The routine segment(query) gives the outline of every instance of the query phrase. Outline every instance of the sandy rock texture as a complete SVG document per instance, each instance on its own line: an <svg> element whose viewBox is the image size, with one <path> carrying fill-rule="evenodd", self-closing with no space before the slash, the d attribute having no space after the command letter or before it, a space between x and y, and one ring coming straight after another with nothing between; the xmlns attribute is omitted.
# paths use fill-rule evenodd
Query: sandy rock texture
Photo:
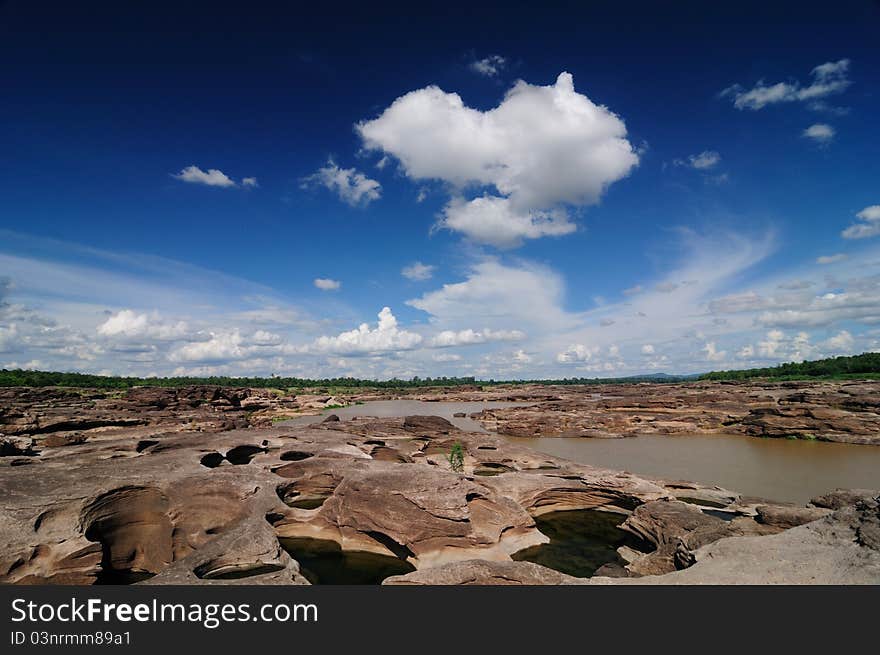
<svg viewBox="0 0 880 655"><path fill-rule="evenodd" d="M653 434L744 434L752 436L808 439L859 444L880 445L880 381L809 381L805 382L698 382L683 384L665 384L597 385L593 387L560 386L544 387L543 391L554 396L542 400L535 395L536 404L528 407L489 409L475 415L485 428L504 434L526 437L537 436L616 438Z"/></svg>
<svg viewBox="0 0 880 655"><path fill-rule="evenodd" d="M603 508L617 514L629 541L618 549L618 562L602 567L591 583L880 582L877 491L834 490L803 508L745 498L733 491L690 482L654 480L571 462L514 445L496 434L463 432L444 419L430 416L341 420L333 414L310 426L287 426L252 418L261 411L301 413L340 399L316 394L305 399L264 391L194 387L184 389L135 389L115 396L87 390L2 390L0 476L0 584L307 584L316 579L309 558L319 551L353 559L379 557L411 572L386 578L389 584L553 584L586 582L539 565L510 559L516 552L548 542L533 519L552 512ZM517 399L541 404L596 403L591 390L581 390L582 400L538 386L514 390ZM424 398L479 399L480 390L457 389ZM447 455L459 443L464 454L462 471L453 470ZM512 399L505 389L492 389L493 399Z"/></svg>

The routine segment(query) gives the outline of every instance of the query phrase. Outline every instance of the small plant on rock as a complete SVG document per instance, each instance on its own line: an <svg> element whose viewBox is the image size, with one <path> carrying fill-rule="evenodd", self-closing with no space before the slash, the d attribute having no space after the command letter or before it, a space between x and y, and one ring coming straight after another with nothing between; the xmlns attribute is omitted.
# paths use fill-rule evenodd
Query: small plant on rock
<svg viewBox="0 0 880 655"><path fill-rule="evenodd" d="M464 466L464 451L460 442L455 442L452 447L450 452L447 458L453 471L457 473L462 473Z"/></svg>

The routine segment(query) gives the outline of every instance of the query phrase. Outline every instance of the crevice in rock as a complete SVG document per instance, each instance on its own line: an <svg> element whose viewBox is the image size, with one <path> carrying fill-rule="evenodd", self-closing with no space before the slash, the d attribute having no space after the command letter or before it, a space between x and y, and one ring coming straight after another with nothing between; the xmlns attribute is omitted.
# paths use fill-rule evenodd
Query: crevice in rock
<svg viewBox="0 0 880 655"><path fill-rule="evenodd" d="M226 459L234 465L244 465L249 464L254 457L258 454L267 452L267 448L259 446L247 445L241 445L230 449L226 454Z"/></svg>
<svg viewBox="0 0 880 655"><path fill-rule="evenodd" d="M217 452L214 452L206 454L200 460L201 465L210 468L215 468L221 465L225 459L224 456Z"/></svg>
<svg viewBox="0 0 880 655"><path fill-rule="evenodd" d="M414 556L414 553L404 544L397 541L385 533L378 531L366 531L365 534L380 543L402 560L406 560Z"/></svg>
<svg viewBox="0 0 880 655"><path fill-rule="evenodd" d="M401 558L360 551L343 551L336 541L306 538L279 538L280 545L299 563L301 573L313 584L380 584L384 579L393 575L401 575L415 571L415 567Z"/></svg>
<svg viewBox="0 0 880 655"><path fill-rule="evenodd" d="M283 461L301 461L309 458L314 456L314 453L302 451L291 450L285 452L280 455L280 459Z"/></svg>

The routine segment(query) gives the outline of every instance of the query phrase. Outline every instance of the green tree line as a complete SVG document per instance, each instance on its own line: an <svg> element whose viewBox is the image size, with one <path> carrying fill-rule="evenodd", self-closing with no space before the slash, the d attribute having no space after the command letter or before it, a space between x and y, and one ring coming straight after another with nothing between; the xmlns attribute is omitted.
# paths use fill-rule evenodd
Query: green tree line
<svg viewBox="0 0 880 655"><path fill-rule="evenodd" d="M0 387L43 387L47 386L110 389L123 389L138 386L178 387L196 385L282 389L326 387L341 388L370 388L391 389L448 386L487 386L505 384L587 385L639 383L673 383L696 379L707 380L741 380L759 377L773 379L815 377L880 377L880 353L865 353L857 356L839 357L807 362L781 364L775 367L711 372L698 376L650 375L615 378L586 378L582 377L557 379L479 380L473 377L414 377L409 379L372 380L347 377L313 379L289 377L238 377L222 376L200 377L153 377L149 378L93 375L80 373L0 369Z"/></svg>
<svg viewBox="0 0 880 655"><path fill-rule="evenodd" d="M137 386L178 387L196 385L206 385L245 388L274 388L278 389L327 387L340 388L376 388L385 389L451 386L488 386L502 384L529 384L564 385L609 384L648 382L676 382L691 378L664 375L636 376L621 378L576 378L529 380L478 380L473 377L414 377L410 379L372 380L345 377L314 379L275 376L269 377L236 377L222 376L200 377L151 377L147 378L97 375L69 372L54 372L16 369L12 370L1 369L0 374L0 387L44 387L48 386L108 389L124 389Z"/></svg>
<svg viewBox="0 0 880 655"><path fill-rule="evenodd" d="M759 377L775 379L784 378L841 377L854 377L859 376L874 377L880 374L880 353L865 353L855 356L844 356L813 361L785 363L774 367L710 372L699 377L704 380L740 380Z"/></svg>

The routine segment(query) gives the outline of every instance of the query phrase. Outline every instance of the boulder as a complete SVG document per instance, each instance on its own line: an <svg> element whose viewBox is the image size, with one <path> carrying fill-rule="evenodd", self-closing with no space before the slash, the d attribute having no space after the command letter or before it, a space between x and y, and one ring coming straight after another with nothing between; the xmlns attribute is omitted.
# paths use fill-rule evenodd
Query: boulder
<svg viewBox="0 0 880 655"><path fill-rule="evenodd" d="M794 527L817 520L829 514L831 509L815 507L796 507L772 505L760 505L756 507L757 521L765 525L774 526L785 529Z"/></svg>

